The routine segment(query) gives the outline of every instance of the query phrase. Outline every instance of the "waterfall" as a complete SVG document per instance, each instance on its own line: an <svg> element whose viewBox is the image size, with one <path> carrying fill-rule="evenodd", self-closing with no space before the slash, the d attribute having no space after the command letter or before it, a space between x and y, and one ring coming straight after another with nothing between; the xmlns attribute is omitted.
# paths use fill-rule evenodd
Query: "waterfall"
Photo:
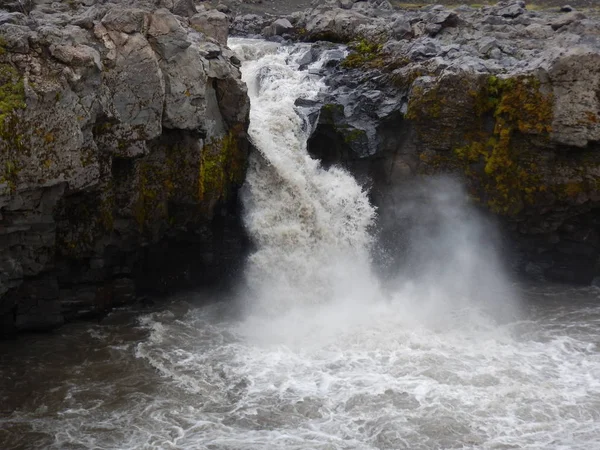
<svg viewBox="0 0 600 450"><path fill-rule="evenodd" d="M270 317L269 329L280 329L271 339L288 339L292 329L298 331L297 340L322 339L314 327L327 334L350 329L374 313L375 323L382 316L377 307L389 308L391 314L405 321L452 327L465 320L478 327L481 322L510 320L517 312L516 295L498 257L494 242L494 226L471 207L463 187L453 179L412 179L409 186L390 196L379 218L369 201L368 194L349 173L338 167L325 168L307 153L307 140L312 129L304 109L295 107L296 99L316 100L327 88L318 73L328 54L308 65L302 63L311 50L309 43L285 46L263 41L239 39L230 43L243 62L242 71L251 98L250 136L257 150L252 156L243 193L245 225L255 245L246 267L247 290L243 296L250 313ZM404 241L398 246L382 250L400 252L404 263L389 277L381 277L371 259L375 244L374 227L376 221L400 228ZM260 331L264 325L251 324Z"/></svg>
<svg viewBox="0 0 600 450"><path fill-rule="evenodd" d="M243 61L243 79L247 83L252 106L249 133L258 152L252 155L243 194L245 224L257 250L250 256L247 269L247 278L256 306L272 311L285 310L298 304L312 304L348 295L354 284L369 272L369 254L372 242L370 231L375 219L375 208L370 205L367 194L351 175L339 168L325 169L307 153L307 141L310 131L307 120L295 106L296 99L314 99L324 87L319 77L299 68L299 61L310 49L309 45L289 47L266 42L240 39L230 43ZM323 62L317 61L311 67L317 67Z"/></svg>
<svg viewBox="0 0 600 450"><path fill-rule="evenodd" d="M499 321L501 310L514 304L515 294L490 241L493 228L469 203L460 184L447 179L411 180L375 212L364 191L348 173L336 168L325 170L306 153L307 119L293 108L296 98L314 98L327 87L297 63L309 46L284 47L259 41L233 40L232 45L244 61L243 72L252 98L251 137L257 150L253 155L244 194L245 222L256 246L247 266L248 290L242 294L250 309L239 314L238 302L215 301L213 292L192 292L175 297L165 304L139 310L117 309L103 321L73 324L50 336L29 336L0 345L0 410L0 448L27 448L296 450L461 449L477 450L514 448L587 450L600 448L600 314L598 290L545 285L518 288L531 300L523 315ZM404 258L391 283L374 269L369 256L377 248L372 235L375 218L378 225L398 225L408 244L395 246Z"/></svg>

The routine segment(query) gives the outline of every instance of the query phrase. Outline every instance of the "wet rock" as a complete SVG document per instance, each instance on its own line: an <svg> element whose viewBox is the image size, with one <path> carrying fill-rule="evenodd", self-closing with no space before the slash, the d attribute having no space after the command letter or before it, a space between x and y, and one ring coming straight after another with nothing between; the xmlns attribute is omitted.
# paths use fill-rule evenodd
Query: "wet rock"
<svg viewBox="0 0 600 450"><path fill-rule="evenodd" d="M287 19L278 19L273 22L270 26L263 30L262 34L267 37L276 36L280 36L284 34L289 33L295 28Z"/></svg>

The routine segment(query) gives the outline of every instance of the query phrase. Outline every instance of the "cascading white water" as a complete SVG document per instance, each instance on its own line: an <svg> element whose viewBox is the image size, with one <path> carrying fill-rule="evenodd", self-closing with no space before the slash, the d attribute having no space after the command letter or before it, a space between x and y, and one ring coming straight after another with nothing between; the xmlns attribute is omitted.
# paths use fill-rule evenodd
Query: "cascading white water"
<svg viewBox="0 0 600 450"><path fill-rule="evenodd" d="M310 131L294 106L296 99L313 99L323 87L319 78L299 69L298 61L311 47L282 47L272 43L248 40L235 40L232 46L240 55L243 61L243 79L247 83L251 100L251 123L249 133L259 153L252 156L244 193L245 223L258 249L251 255L247 269L247 278L253 294L254 306L262 305L263 311L285 311L299 304L304 305L346 296L369 270L370 230L375 217L375 210L369 203L366 193L348 173L336 168L325 170L307 154L306 143ZM319 66L320 60L311 66Z"/></svg>
<svg viewBox="0 0 600 450"><path fill-rule="evenodd" d="M337 167L325 169L307 153L307 140L311 131L307 120L295 106L296 99L314 99L325 87L320 77L310 73L321 67L329 55L326 50L318 60L299 71L299 62L310 49L310 45L283 46L265 41L234 39L231 44L243 61L243 79L247 83L251 100L250 135L258 152L252 156L244 192L245 223L257 249L249 259L246 272L250 293L245 295L251 312L269 316L271 330L277 321L285 337L295 329L320 340L323 336L315 332L314 326L329 334L338 327L342 329L369 315L364 306L379 302L406 302L404 317L420 315L420 320L435 321L466 307L490 305L495 313L510 314L514 304L508 283L493 251L481 245L490 240L478 219L466 205L465 196L457 184L443 180L433 183L421 183L420 206L412 197L387 206L401 216L428 217L428 222L435 222L438 230L434 236L416 226L410 227L412 260L420 263L420 271L408 280L400 274L392 290L382 288L371 264L372 235L376 212L369 202L367 194L350 174ZM321 317L325 321L315 325L315 317ZM483 288L477 296L477 283ZM264 333L265 327L254 325ZM338 316L333 325L331 316ZM318 305L317 311L309 305Z"/></svg>

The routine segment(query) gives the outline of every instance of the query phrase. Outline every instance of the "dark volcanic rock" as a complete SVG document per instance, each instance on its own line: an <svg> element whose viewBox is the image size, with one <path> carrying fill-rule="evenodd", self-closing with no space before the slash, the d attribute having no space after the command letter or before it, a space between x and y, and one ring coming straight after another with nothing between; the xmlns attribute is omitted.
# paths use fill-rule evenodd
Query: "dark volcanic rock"
<svg viewBox="0 0 600 450"><path fill-rule="evenodd" d="M192 1L161 1L168 8L155 9L154 2L86 3L75 9L66 4L41 2L29 13L2 12L0 70L2 81L0 120L0 332L47 328L135 300L138 293L166 293L172 289L210 283L231 275L240 260L245 237L238 219L236 192L244 177L248 146L245 132L248 124L249 102L233 53L223 45L227 38L227 19L214 12L196 14Z"/></svg>
<svg viewBox="0 0 600 450"><path fill-rule="evenodd" d="M344 30L357 30L353 36L339 35L336 27L326 24L317 30L322 34L335 33L336 39L352 41L349 57L327 77L331 90L321 106L309 144L309 151L327 165L343 164L372 189L373 200L383 208L391 192L397 193L417 178L444 175L461 178L474 202L496 216L518 250L515 264L521 270L564 282L589 283L600 274L600 246L595 238L600 232L600 94L600 21L579 13L545 14L527 12L523 2L514 1L480 9L460 8L452 12L436 7L393 15L394 20L371 17ZM375 45L361 40L365 30L376 30L382 44ZM412 33L398 33L386 24L411 23ZM327 17L340 14L333 9ZM432 29L430 24L445 26Z"/></svg>

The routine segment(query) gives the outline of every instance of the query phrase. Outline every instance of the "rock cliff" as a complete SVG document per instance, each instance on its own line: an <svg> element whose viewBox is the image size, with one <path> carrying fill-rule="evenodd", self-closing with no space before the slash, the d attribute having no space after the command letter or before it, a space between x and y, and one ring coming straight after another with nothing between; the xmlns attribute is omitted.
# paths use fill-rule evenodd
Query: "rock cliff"
<svg viewBox="0 0 600 450"><path fill-rule="evenodd" d="M385 215L387 202L396 203L411 193L409 187L423 177L443 174L461 178L474 202L498 217L516 250L513 261L520 272L559 281L591 283L600 275L600 145L600 22L594 13L529 11L524 1L507 1L481 8L432 6L410 11L395 11L365 2L330 1L304 12L287 17L294 27L275 39L342 42L350 45L347 57L323 70L331 89L313 115L316 124L308 149L326 164L343 164L373 187L373 197ZM255 30L261 24L244 15L235 20L234 29ZM327 45L322 42L314 47L316 56Z"/></svg>
<svg viewBox="0 0 600 450"><path fill-rule="evenodd" d="M62 322L128 302L141 293L165 291L175 283L180 286L212 282L234 270L245 241L238 221L236 193L244 178L248 146L246 135L250 107L245 85L240 81L239 61L225 45L227 37L227 17L221 13L200 11L189 0L133 1L51 1L0 1L0 182L0 328L2 332L53 327Z"/></svg>

